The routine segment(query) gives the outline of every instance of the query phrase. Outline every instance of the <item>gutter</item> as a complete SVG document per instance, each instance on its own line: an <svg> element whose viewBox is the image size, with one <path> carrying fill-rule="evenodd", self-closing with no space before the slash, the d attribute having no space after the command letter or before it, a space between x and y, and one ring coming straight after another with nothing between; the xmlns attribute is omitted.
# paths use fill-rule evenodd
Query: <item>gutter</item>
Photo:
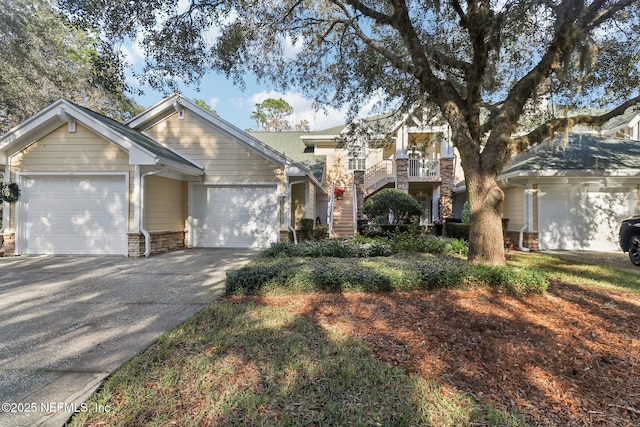
<svg viewBox="0 0 640 427"><path fill-rule="evenodd" d="M151 240L149 232L145 229L145 179L147 176L154 175L166 172L167 168L166 167L159 170L148 172L141 175L140 192L140 220L139 228L145 239L145 247L144 258L149 257L151 250Z"/></svg>

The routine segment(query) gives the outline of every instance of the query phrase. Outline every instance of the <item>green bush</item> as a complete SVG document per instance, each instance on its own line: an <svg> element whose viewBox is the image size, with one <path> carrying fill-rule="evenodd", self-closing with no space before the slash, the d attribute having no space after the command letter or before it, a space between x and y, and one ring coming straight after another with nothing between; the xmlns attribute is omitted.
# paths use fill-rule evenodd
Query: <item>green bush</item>
<svg viewBox="0 0 640 427"><path fill-rule="evenodd" d="M419 202L412 196L406 192L398 189L388 188L382 190L368 198L365 202L363 208L364 214L372 221L382 224L388 223L389 212L393 217L391 224L409 224L412 217L422 215L422 208Z"/></svg>
<svg viewBox="0 0 640 427"><path fill-rule="evenodd" d="M520 297L524 297L536 294L544 294L548 288L549 283L545 276L533 270L517 269L507 266L493 266L477 264L469 266L468 279L472 281L477 281L486 284L489 288L515 296Z"/></svg>
<svg viewBox="0 0 640 427"><path fill-rule="evenodd" d="M389 257L355 258L280 258L255 261L237 270L229 270L227 274L226 292L230 294L294 293L309 292L338 292L343 291L386 292L396 290L403 290L457 288L485 288L519 297L524 297L545 292L548 286L546 278L537 272L501 266L471 265L462 259L444 255L424 255L412 253L405 253Z"/></svg>
<svg viewBox="0 0 640 427"><path fill-rule="evenodd" d="M458 223L454 222L446 222L445 227L447 236L457 239L461 239L467 241L469 240L469 224Z"/></svg>

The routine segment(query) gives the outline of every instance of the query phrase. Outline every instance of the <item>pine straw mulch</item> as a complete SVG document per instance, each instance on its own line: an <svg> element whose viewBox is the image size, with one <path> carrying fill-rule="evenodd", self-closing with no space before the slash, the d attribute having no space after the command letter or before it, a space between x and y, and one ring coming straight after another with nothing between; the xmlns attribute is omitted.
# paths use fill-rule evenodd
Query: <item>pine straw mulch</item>
<svg viewBox="0 0 640 427"><path fill-rule="evenodd" d="M284 307L293 312L310 317L323 326L335 328L358 337L369 344L381 361L403 367L409 372L437 380L447 388L469 394L478 400L491 403L496 409L521 413L532 425L587 426L640 426L640 296L565 283L554 282L547 294L521 299L479 290L471 291L444 290L435 292L420 291L383 294L320 294L260 298L264 303Z"/></svg>

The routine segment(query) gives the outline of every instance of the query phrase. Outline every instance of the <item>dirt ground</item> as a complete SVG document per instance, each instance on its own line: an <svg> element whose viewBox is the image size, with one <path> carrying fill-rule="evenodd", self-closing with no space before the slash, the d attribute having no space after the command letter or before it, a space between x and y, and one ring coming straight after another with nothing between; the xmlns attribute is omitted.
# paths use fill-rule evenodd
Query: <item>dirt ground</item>
<svg viewBox="0 0 640 427"><path fill-rule="evenodd" d="M323 294L289 297L268 297L263 299L266 303L283 307L312 319L324 326L338 329L356 336L368 343L382 362L403 367L409 372L438 380L447 389L468 394L481 402L488 402L498 409L522 414L532 426L640 426L640 299L637 295L554 281L546 294L523 299L482 291L424 291L383 294ZM619 266L640 273L622 253L582 253L578 255L567 252L563 256L595 259L599 262Z"/></svg>

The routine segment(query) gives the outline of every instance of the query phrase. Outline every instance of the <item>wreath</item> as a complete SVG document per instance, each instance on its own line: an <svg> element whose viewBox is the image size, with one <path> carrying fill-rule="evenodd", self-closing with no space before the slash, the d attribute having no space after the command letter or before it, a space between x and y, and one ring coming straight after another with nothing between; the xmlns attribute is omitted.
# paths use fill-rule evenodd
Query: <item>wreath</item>
<svg viewBox="0 0 640 427"><path fill-rule="evenodd" d="M0 183L0 198L4 201L11 203L17 201L20 195L20 190L17 183Z"/></svg>

